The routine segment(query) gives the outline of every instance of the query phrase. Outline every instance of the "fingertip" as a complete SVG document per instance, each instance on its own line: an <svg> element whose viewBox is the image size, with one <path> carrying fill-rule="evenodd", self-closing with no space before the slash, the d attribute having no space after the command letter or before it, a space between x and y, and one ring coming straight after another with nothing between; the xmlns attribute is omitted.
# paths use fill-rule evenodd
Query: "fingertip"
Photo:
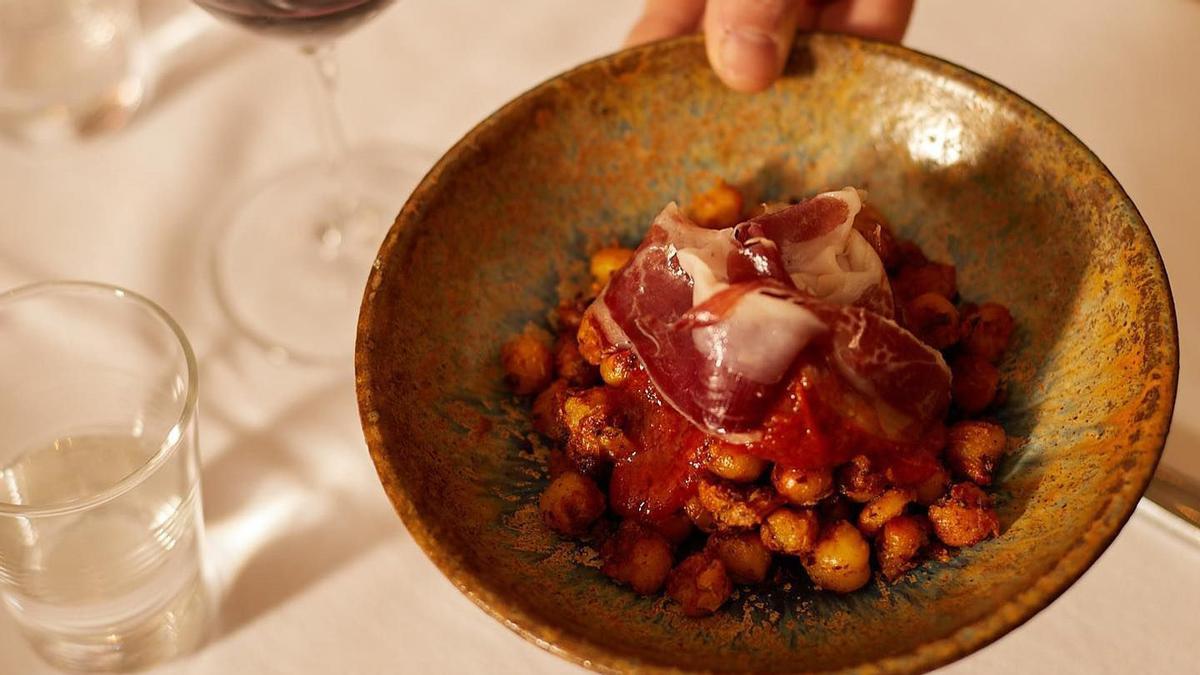
<svg viewBox="0 0 1200 675"><path fill-rule="evenodd" d="M728 29L711 38L707 49L710 62L717 75L726 85L735 90L750 93L765 90L779 77L783 68L782 48L773 36L759 31L740 29Z"/></svg>

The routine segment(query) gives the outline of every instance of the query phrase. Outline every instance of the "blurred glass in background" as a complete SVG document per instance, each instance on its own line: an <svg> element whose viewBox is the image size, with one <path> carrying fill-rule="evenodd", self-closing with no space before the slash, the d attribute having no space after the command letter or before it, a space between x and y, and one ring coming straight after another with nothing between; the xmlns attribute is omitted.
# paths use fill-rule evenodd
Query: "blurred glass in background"
<svg viewBox="0 0 1200 675"><path fill-rule="evenodd" d="M47 142L89 137L125 126L150 93L153 77L139 18L139 3L135 0L0 0L0 134L28 142Z"/></svg>

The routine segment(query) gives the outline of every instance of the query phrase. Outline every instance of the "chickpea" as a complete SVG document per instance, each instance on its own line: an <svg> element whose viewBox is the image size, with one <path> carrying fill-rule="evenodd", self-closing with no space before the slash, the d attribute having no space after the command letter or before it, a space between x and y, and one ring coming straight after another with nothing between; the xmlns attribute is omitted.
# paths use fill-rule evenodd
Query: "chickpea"
<svg viewBox="0 0 1200 675"><path fill-rule="evenodd" d="M601 465L613 460L628 457L637 449L620 427L610 391L603 387L597 387L568 395L563 402L562 420L568 431L569 437L566 445L569 456L584 472L593 472Z"/></svg>
<svg viewBox="0 0 1200 675"><path fill-rule="evenodd" d="M532 407L532 423L535 431L557 442L564 442L567 438L567 426L562 422L561 412L563 404L568 394L568 386L565 380L560 379L555 381L535 398Z"/></svg>
<svg viewBox="0 0 1200 675"><path fill-rule="evenodd" d="M973 483L966 482L953 485L950 492L929 507L929 519L938 538L945 544L956 547L969 546L990 537L999 535L999 521L990 498L983 490Z"/></svg>
<svg viewBox="0 0 1200 675"><path fill-rule="evenodd" d="M939 466L934 472L915 486L915 495L917 503L927 506L931 504L941 497L946 491L949 480L949 474L945 469Z"/></svg>
<svg viewBox="0 0 1200 675"><path fill-rule="evenodd" d="M791 555L802 555L812 550L819 536L820 524L817 514L810 509L799 509L785 506L778 509L767 516L760 529L760 539L767 549Z"/></svg>
<svg viewBox="0 0 1200 675"><path fill-rule="evenodd" d="M760 584L765 580L772 561L771 552L764 546L758 532L752 531L718 533L709 538L706 546L707 550L723 563L730 578L735 584Z"/></svg>
<svg viewBox="0 0 1200 675"><path fill-rule="evenodd" d="M540 391L549 385L553 377L553 357L547 343L549 336L544 332L531 326L504 344L501 350L501 361L509 384L516 394L527 395Z"/></svg>
<svg viewBox="0 0 1200 675"><path fill-rule="evenodd" d="M915 496L912 490L893 488L884 492L866 504L858 516L858 527L867 537L874 537L887 522L903 514L908 504L914 500Z"/></svg>
<svg viewBox="0 0 1200 675"><path fill-rule="evenodd" d="M743 196L738 189L719 180L713 188L694 197L689 206L688 211L691 218L702 227L714 229L721 229L734 226L740 221L744 203Z"/></svg>
<svg viewBox="0 0 1200 675"><path fill-rule="evenodd" d="M615 418L614 405L611 394L601 386L567 395L563 401L562 414L562 421L570 433L574 434L582 432L586 422L597 419L609 425Z"/></svg>
<svg viewBox="0 0 1200 675"><path fill-rule="evenodd" d="M774 491L767 488L745 486L702 477L697 486L697 497L701 505L711 513L719 527L742 528L750 528L760 524L764 516L778 506L781 501Z"/></svg>
<svg viewBox="0 0 1200 675"><path fill-rule="evenodd" d="M593 419L585 423L583 432L571 434L566 446L569 456L581 467L587 466L590 473L596 467L629 457L637 450L636 446L619 427L606 425L598 420Z"/></svg>
<svg viewBox="0 0 1200 675"><path fill-rule="evenodd" d="M657 592L662 586L671 570L672 560L671 546L663 536L630 519L622 521L615 534L604 543L601 550L602 565L601 572L618 582L628 585L637 593L647 595Z"/></svg>
<svg viewBox="0 0 1200 675"><path fill-rule="evenodd" d="M1002 305L995 303L985 303L964 314L961 328L962 336L961 342L964 353L978 357L994 364L998 362L1008 347L1015 327L1014 321L1008 309Z"/></svg>
<svg viewBox="0 0 1200 675"><path fill-rule="evenodd" d="M824 529L813 550L803 558L802 563L811 580L819 588L840 593L848 593L864 586L871 577L870 556L870 547L857 528L845 521L837 521Z"/></svg>
<svg viewBox="0 0 1200 675"><path fill-rule="evenodd" d="M584 387L592 385L597 380L597 371L595 367L584 359L580 353L576 339L569 335L560 335L555 344L555 365L560 378L566 379L573 387Z"/></svg>
<svg viewBox="0 0 1200 675"><path fill-rule="evenodd" d="M732 583L722 562L714 557L704 553L696 553L686 558L671 572L667 582L667 593L674 600L679 603L683 614L690 617L700 617L712 614L724 604L732 592Z"/></svg>
<svg viewBox="0 0 1200 675"><path fill-rule="evenodd" d="M872 463L869 458L863 455L857 455L849 462L838 468L837 475L837 481L840 492L852 500L859 503L865 503L876 497L884 491L886 480L883 474L872 470Z"/></svg>
<svg viewBox="0 0 1200 675"><path fill-rule="evenodd" d="M1003 428L996 424L983 421L962 421L949 428L946 452L946 461L956 474L963 476L980 485L989 485L996 464L1006 450L1007 439Z"/></svg>
<svg viewBox="0 0 1200 675"><path fill-rule="evenodd" d="M663 519L655 524L653 529L667 539L671 544L676 545L684 541L690 535L693 530L693 524L687 513L682 510Z"/></svg>
<svg viewBox="0 0 1200 675"><path fill-rule="evenodd" d="M958 342L960 330L958 313L953 304L943 296L936 293L925 293L915 298L908 303L904 311L905 322L910 331L923 342L935 349L946 349Z"/></svg>
<svg viewBox="0 0 1200 675"><path fill-rule="evenodd" d="M590 271L596 284L601 287L608 283L613 275L627 264L634 254L632 249L620 247L605 247L593 253L590 259Z"/></svg>
<svg viewBox="0 0 1200 675"><path fill-rule="evenodd" d="M604 495L594 481L573 471L567 471L555 478L542 493L539 504L543 520L552 530L567 536L578 536L584 534L592 524L604 513L606 506Z"/></svg>
<svg viewBox="0 0 1200 675"><path fill-rule="evenodd" d="M771 482L777 492L791 503L799 505L812 505L833 493L834 482L832 470L827 468L819 469L808 469L789 467L777 464L773 468L771 474Z"/></svg>
<svg viewBox="0 0 1200 675"><path fill-rule="evenodd" d="M585 315L577 331L577 345L580 353L589 364L599 365L603 357L604 349L604 340L593 319Z"/></svg>
<svg viewBox="0 0 1200 675"><path fill-rule="evenodd" d="M897 244L891 226L883 216L873 205L864 203L854 219L853 226L875 250L885 268L889 272L894 271L899 265L900 261L897 248Z"/></svg>
<svg viewBox="0 0 1200 675"><path fill-rule="evenodd" d="M719 440L711 440L706 444L708 456L706 466L710 472L722 478L737 482L748 482L756 480L763 472L766 466L766 461L745 453L742 448Z"/></svg>
<svg viewBox="0 0 1200 675"><path fill-rule="evenodd" d="M621 387L638 367L637 357L629 350L622 350L607 355L602 358L599 365L599 372L604 382L610 386Z"/></svg>
<svg viewBox="0 0 1200 675"><path fill-rule="evenodd" d="M710 533L716 531L718 527L718 523L712 513L701 502L698 496L693 496L684 504L684 510L695 527L701 531L706 533Z"/></svg>
<svg viewBox="0 0 1200 675"><path fill-rule="evenodd" d="M581 298L576 298L562 301L555 309L554 320L556 329L563 334L574 334L579 328L582 322L587 303Z"/></svg>
<svg viewBox="0 0 1200 675"><path fill-rule="evenodd" d="M908 300L929 293L935 293L942 296L948 300L952 300L957 296L956 271L954 266L933 262L917 265L910 265L902 267L894 280L893 288L901 299Z"/></svg>
<svg viewBox="0 0 1200 675"><path fill-rule="evenodd" d="M951 365L952 375L952 398L956 405L966 414L976 414L987 408L996 397L999 385L999 372L992 364L978 357L963 354L955 358Z"/></svg>
<svg viewBox="0 0 1200 675"><path fill-rule="evenodd" d="M882 573L887 580L893 581L916 566L918 556L922 549L928 545L930 525L923 516L909 515L902 515L886 521L875 540L875 551Z"/></svg>

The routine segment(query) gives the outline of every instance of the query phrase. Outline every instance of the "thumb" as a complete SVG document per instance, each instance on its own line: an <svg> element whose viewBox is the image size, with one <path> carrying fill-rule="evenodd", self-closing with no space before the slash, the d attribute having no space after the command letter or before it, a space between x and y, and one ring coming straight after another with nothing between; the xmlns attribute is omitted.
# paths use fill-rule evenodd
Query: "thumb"
<svg viewBox="0 0 1200 675"><path fill-rule="evenodd" d="M770 86L782 71L798 25L810 25L816 20L817 8L808 0L709 0L703 24L709 61L720 78L734 90L749 92L760 91Z"/></svg>

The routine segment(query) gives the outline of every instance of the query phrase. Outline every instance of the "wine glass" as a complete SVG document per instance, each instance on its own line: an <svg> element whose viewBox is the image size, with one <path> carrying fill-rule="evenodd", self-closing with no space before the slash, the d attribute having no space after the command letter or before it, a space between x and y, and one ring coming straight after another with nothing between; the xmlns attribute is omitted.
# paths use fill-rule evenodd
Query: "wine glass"
<svg viewBox="0 0 1200 675"><path fill-rule="evenodd" d="M333 40L384 10L393 0L193 0L210 13L262 34L296 42L314 70L314 97L323 155L282 171L228 202L217 214L225 229L218 238L213 259L218 295L223 306L243 332L270 350L298 361L325 362L344 359L352 352L358 305L377 246L399 205L397 201L417 181L422 164L412 153L391 153L379 148L349 148L336 108L337 68Z"/></svg>

